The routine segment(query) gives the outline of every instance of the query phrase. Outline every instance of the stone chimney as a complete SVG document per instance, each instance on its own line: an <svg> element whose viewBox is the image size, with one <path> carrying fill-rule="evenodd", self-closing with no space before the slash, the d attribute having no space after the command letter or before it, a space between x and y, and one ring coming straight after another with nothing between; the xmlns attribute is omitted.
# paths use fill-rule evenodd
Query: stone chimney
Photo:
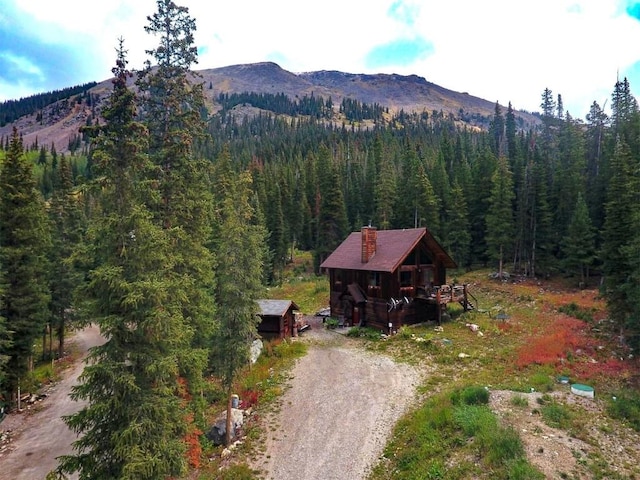
<svg viewBox="0 0 640 480"><path fill-rule="evenodd" d="M361 262L366 263L372 258L373 258L376 252L377 230L375 227L367 226L369 227L362 227L361 232L361 240L362 238L361 247Z"/></svg>

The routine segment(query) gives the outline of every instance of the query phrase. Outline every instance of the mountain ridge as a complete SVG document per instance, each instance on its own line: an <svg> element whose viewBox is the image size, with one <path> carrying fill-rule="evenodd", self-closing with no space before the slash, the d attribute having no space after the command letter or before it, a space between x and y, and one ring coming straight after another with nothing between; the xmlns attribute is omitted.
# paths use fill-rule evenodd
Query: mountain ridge
<svg viewBox="0 0 640 480"><path fill-rule="evenodd" d="M274 62L258 62L195 70L193 80L203 83L205 95L213 115L220 109L216 102L220 94L244 93L285 94L293 100L312 95L332 100L333 105L338 107L344 98L356 100L369 105L377 104L393 113L406 112L424 113L441 112L450 115L462 122L477 127L486 127L488 118L494 116L496 103L462 92L457 92L435 84L417 75L348 73L335 70L324 70L294 73L284 69ZM99 107L111 92L111 79L107 79L88 90L94 99L91 106L76 102L66 102L67 108L62 112L56 107L56 115L49 114L43 109L0 128L0 136L8 137L14 125L22 132L25 146L29 146L36 142L40 145L54 145L57 151L67 151L71 138L78 133L79 128L99 112ZM514 110L520 128L526 128L539 124L539 118L531 113ZM508 108L501 105L505 114Z"/></svg>

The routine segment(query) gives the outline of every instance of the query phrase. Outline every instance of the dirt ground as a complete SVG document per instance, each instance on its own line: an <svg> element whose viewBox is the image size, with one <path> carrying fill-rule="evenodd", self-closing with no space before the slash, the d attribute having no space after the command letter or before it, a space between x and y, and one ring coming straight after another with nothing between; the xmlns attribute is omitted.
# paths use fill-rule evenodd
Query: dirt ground
<svg viewBox="0 0 640 480"><path fill-rule="evenodd" d="M411 404L421 380L421 373L410 366L396 363L387 357L364 351L338 331L326 331L318 320L310 317L312 328L301 335L300 340L309 343L308 354L299 359L291 374L290 382L279 406L264 421L268 426L265 449L252 460L252 467L260 471L263 478L276 480L347 479L354 480L363 479L380 455L395 423Z"/></svg>
<svg viewBox="0 0 640 480"><path fill-rule="evenodd" d="M68 395L72 387L76 382L84 367L84 362L79 361L61 373L62 379L47 391L48 397L28 410L8 415L0 425L0 434L8 433L9 442L0 446L4 447L0 453L0 480L41 480L57 466L56 457L72 452L71 444L77 437L64 423L61 417L75 413L83 404L71 400ZM103 340L97 326L90 326L75 333L70 340L84 356L90 347L100 344Z"/></svg>
<svg viewBox="0 0 640 480"><path fill-rule="evenodd" d="M364 479L379 457L395 423L415 403L416 389L429 373L407 365L395 363L388 357L365 351L345 335L346 330L327 331L318 317L309 317L312 328L304 332L298 340L309 343L308 354L299 360L292 371L286 391L279 402L263 420L266 431L263 447L249 461L265 480L343 479L356 480ZM504 422L519 431L530 461L549 478L593 479L585 465L588 458L598 455L619 478L637 478L640 453L640 434L606 419L599 402L569 394L561 390L552 394L562 403L578 403L584 414L584 431L578 436L549 427L536 412L539 393L517 394L527 399L528 407L516 406L511 400L513 392L492 390L490 398L492 408ZM0 480L42 480L57 464L55 457L70 453L75 436L60 418L76 412L82 405L69 399L68 394L83 369L82 361L62 372L62 379L50 389L45 400L21 414L10 414L0 425L0 435L11 439L0 446ZM77 332L72 341L82 353L103 341L96 326Z"/></svg>

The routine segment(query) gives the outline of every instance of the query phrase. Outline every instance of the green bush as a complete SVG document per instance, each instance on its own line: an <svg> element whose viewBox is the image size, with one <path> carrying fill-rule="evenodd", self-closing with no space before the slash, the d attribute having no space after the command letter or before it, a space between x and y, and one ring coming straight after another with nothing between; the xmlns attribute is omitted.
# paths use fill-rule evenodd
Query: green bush
<svg viewBox="0 0 640 480"><path fill-rule="evenodd" d="M546 476L536 469L523 458L518 458L507 462L507 478L510 480L544 480Z"/></svg>
<svg viewBox="0 0 640 480"><path fill-rule="evenodd" d="M489 392L486 388L479 386L472 386L455 390L451 395L451 402L455 405L486 405L489 401Z"/></svg>
<svg viewBox="0 0 640 480"><path fill-rule="evenodd" d="M455 409L453 417L458 426L460 427L466 436L470 437L475 436L483 432L494 431L497 426L497 421L495 416L488 407L476 405L463 405Z"/></svg>
<svg viewBox="0 0 640 480"><path fill-rule="evenodd" d="M365 338L371 340L381 340L381 335L380 331L370 327L355 327L351 328L347 334L347 336L355 338Z"/></svg>
<svg viewBox="0 0 640 480"><path fill-rule="evenodd" d="M492 431L485 431L480 439L480 443L486 452L486 460L489 464L494 466L507 465L508 463L517 459L525 459L525 453L523 443L517 431L510 427L508 428L498 428Z"/></svg>
<svg viewBox="0 0 640 480"><path fill-rule="evenodd" d="M629 391L615 395L615 401L613 396L607 407L608 414L613 418L626 421L635 431L640 431L640 392Z"/></svg>
<svg viewBox="0 0 640 480"><path fill-rule="evenodd" d="M521 395L513 395L511 398L510 402L513 406L521 408L525 408L529 406L529 404L528 399Z"/></svg>
<svg viewBox="0 0 640 480"><path fill-rule="evenodd" d="M540 410L544 421L548 425L555 428L567 429L571 426L571 422L574 416L567 406L554 402L543 404Z"/></svg>

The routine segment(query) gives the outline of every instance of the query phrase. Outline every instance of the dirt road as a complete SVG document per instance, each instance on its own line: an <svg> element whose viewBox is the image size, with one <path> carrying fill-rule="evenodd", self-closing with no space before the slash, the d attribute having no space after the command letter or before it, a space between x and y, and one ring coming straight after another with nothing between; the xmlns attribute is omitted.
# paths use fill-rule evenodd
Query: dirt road
<svg viewBox="0 0 640 480"><path fill-rule="evenodd" d="M42 409L34 413L11 414L0 425L0 431L12 430L12 440L10 446L0 457L0 480L42 480L57 465L56 456L72 453L71 444L76 438L75 434L69 430L62 420L63 416L72 414L81 408L82 404L71 400L68 395L83 369L85 362L77 362L74 366L63 372L63 378L49 392L49 396L38 406ZM84 355L90 347L100 344L103 340L97 326L91 326L75 333L71 340Z"/></svg>
<svg viewBox="0 0 640 480"><path fill-rule="evenodd" d="M420 373L410 366L396 363L387 357L365 351L355 342L337 333L324 331L320 325L303 334L303 340L310 343L308 354L299 360L293 370L289 387L282 398L281 407L268 418L266 450L252 461L252 466L260 471L264 478L276 480L363 479L380 454L395 423L409 405L420 382Z"/></svg>

